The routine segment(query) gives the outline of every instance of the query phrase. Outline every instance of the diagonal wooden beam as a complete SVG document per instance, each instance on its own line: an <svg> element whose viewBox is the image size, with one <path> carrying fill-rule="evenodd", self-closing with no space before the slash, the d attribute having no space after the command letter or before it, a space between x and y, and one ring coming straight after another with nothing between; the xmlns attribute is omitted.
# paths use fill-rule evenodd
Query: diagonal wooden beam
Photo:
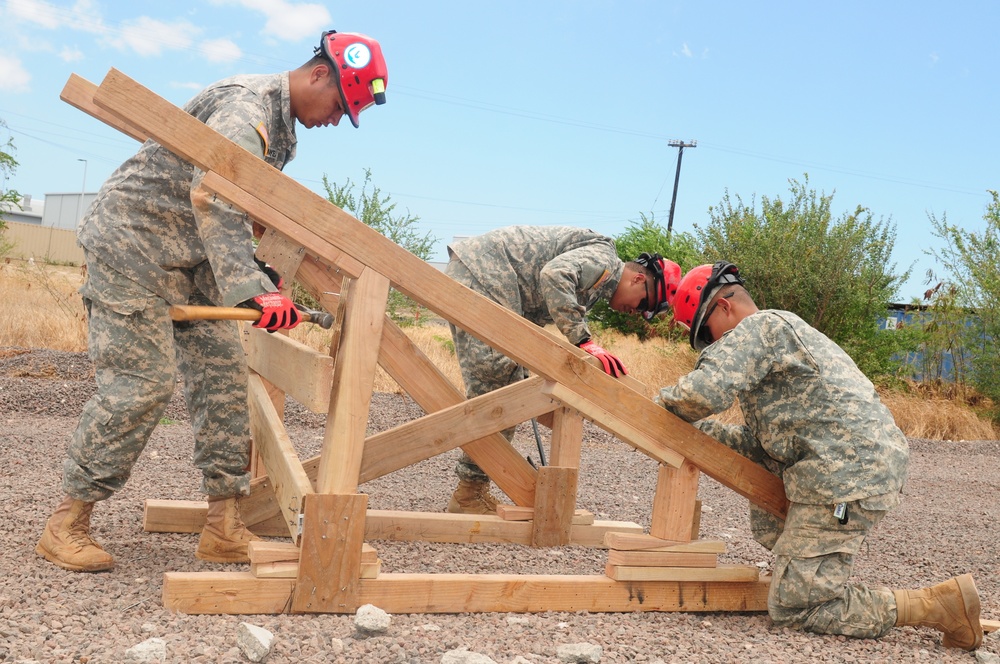
<svg viewBox="0 0 1000 664"><path fill-rule="evenodd" d="M148 134L165 147L205 171L213 171L248 192L266 192L267 204L308 230L327 239L341 251L368 266L375 266L397 289L541 376L562 384L594 403L614 403L616 413L633 422L648 438L658 438L667 447L689 459L705 473L775 515L784 516L788 505L780 479L719 443L651 402L648 398L614 380L589 364L578 349L559 339L552 338L516 314L466 288L274 168L229 141L220 134L112 68L95 94L93 103ZM661 446L650 447L643 441L625 441L657 460L665 463Z"/></svg>

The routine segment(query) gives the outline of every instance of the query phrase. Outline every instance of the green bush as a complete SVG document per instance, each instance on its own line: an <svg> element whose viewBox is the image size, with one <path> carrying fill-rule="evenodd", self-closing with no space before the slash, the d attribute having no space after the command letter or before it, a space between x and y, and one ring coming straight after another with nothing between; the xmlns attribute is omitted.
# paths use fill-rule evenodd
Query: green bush
<svg viewBox="0 0 1000 664"><path fill-rule="evenodd" d="M761 196L759 212L754 199L748 204L727 190L719 205L710 207L707 227L694 229L706 263L724 259L738 265L759 308L791 310L842 346L870 378L897 373L900 357L916 343L911 335L881 330L877 322L888 314L888 305L896 296L901 285L909 276L909 270L897 275L891 256L895 241L895 226L889 220L875 219L871 211L859 204L853 211L834 218L832 210L833 195L818 194L808 188L808 175L802 183L791 179L789 201Z"/></svg>

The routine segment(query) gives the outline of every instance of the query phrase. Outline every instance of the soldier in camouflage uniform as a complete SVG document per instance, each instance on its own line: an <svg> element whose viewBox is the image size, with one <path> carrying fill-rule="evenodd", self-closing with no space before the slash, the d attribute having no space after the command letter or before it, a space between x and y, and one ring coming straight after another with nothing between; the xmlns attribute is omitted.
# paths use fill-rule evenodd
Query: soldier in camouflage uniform
<svg viewBox="0 0 1000 664"><path fill-rule="evenodd" d="M790 311L758 310L733 264L722 262L693 268L681 281L674 304L675 319L689 328L691 346L701 352L694 370L671 387L662 388L654 401L711 436L782 477L790 505L784 522L751 504L751 529L756 540L776 554L768 601L769 615L779 625L814 632L864 638L879 638L896 625L930 626L944 632L943 645L971 650L979 646L984 633L979 621L980 603L972 576L967 574L923 590L893 590L848 583L855 556L868 533L897 503L908 472L908 442L871 384L843 349ZM746 424L738 427L703 418L726 410L738 398Z"/></svg>
<svg viewBox="0 0 1000 664"><path fill-rule="evenodd" d="M172 397L177 371L184 377L184 392L195 438L194 463L203 473L201 491L208 496L209 510L196 555L212 562L247 562L247 543L255 538L240 519L236 496L249 494L249 432L246 365L236 323L228 321L171 322L169 307L175 304L243 305L263 312L256 326L272 331L294 327L300 318L292 302L278 292L273 273L261 270L255 260L250 221L244 213L221 200L202 185L205 173L150 139L106 181L81 224L78 238L86 254L87 278L81 290L88 314L90 355L95 365L97 393L84 407L64 464L63 490L67 495L48 521L36 551L54 564L75 571L111 570L115 561L89 536L92 505L121 489ZM279 74L235 76L212 85L193 98L183 110L279 170L294 157L296 146L295 121L307 127L337 125L346 113L356 127L360 110L384 100L385 66L378 43L362 34L325 32L313 58L299 68Z"/></svg>
<svg viewBox="0 0 1000 664"><path fill-rule="evenodd" d="M600 300L607 300L613 310L630 313L643 313L649 317L666 310L680 280L680 267L658 255L643 254L634 262L624 263L618 256L612 239L586 229L561 226L508 226L448 246L450 260L445 272L453 279L540 326L553 322L571 343L599 358L606 372L615 376L627 373L620 360L593 342L584 315ZM468 399L514 383L525 377L522 366L454 325L450 327ZM460 482L446 510L459 513L494 513L498 504L489 491L489 477L464 452L455 470ZM513 428L503 432L509 441L513 435Z"/></svg>

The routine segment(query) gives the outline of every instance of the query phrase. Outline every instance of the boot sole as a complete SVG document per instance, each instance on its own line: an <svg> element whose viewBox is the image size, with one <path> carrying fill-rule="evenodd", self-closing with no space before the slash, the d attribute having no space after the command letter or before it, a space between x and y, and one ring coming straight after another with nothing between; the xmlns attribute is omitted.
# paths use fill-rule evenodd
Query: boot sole
<svg viewBox="0 0 1000 664"><path fill-rule="evenodd" d="M91 573L96 572L110 571L114 566L114 562L87 566L75 565L66 562L56 556L39 544L35 548L36 553L57 566L70 571Z"/></svg>
<svg viewBox="0 0 1000 664"><path fill-rule="evenodd" d="M946 638L941 641L945 647L954 647L963 648L970 651L975 650L980 647L984 634L980 621L981 603L973 578L969 573L956 577L966 614L976 633L975 639L971 647L955 643Z"/></svg>

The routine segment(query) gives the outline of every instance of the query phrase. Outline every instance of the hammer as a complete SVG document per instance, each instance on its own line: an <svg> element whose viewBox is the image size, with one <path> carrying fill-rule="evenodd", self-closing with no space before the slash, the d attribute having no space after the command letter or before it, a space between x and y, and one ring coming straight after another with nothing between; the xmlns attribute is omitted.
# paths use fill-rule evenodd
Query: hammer
<svg viewBox="0 0 1000 664"><path fill-rule="evenodd" d="M201 306L191 305L172 305L169 310L172 321L214 320L240 320L257 322L263 313L254 309L238 307ZM331 329L334 320L332 314L322 311L312 310L296 304L303 322L310 322L318 325L324 329Z"/></svg>

